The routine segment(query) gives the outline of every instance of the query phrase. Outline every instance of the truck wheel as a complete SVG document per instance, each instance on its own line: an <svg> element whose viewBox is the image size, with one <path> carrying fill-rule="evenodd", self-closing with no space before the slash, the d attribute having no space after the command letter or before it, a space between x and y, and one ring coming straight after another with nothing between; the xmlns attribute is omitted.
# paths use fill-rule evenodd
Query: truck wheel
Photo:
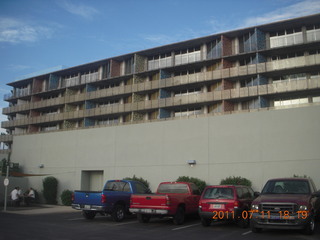
<svg viewBox="0 0 320 240"><path fill-rule="evenodd" d="M314 216L311 216L309 222L307 224L305 230L304 228L304 233L308 235L312 235L314 233L315 227L315 220Z"/></svg>
<svg viewBox="0 0 320 240"><path fill-rule="evenodd" d="M137 216L139 222L142 223L148 223L150 220L151 216L150 215L142 214L139 213Z"/></svg>
<svg viewBox="0 0 320 240"><path fill-rule="evenodd" d="M96 217L96 212L92 211L83 211L82 214L86 219L94 219L95 215Z"/></svg>
<svg viewBox="0 0 320 240"><path fill-rule="evenodd" d="M123 205L117 204L114 208L111 215L112 215L113 220L117 222L120 222L124 220L125 216L125 207Z"/></svg>
<svg viewBox="0 0 320 240"><path fill-rule="evenodd" d="M176 225L180 225L184 223L185 217L185 209L181 206L179 206L175 215L173 219L174 224Z"/></svg>
<svg viewBox="0 0 320 240"><path fill-rule="evenodd" d="M203 218L201 218L201 222L204 227L206 227L210 226L211 222L211 219Z"/></svg>

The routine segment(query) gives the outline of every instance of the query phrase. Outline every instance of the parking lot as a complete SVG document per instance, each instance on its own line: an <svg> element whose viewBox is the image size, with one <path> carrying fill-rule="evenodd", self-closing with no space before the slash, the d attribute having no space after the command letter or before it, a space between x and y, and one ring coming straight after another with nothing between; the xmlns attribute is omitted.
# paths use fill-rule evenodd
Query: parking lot
<svg viewBox="0 0 320 240"><path fill-rule="evenodd" d="M98 216L92 220L85 220L81 215L79 211L73 210L66 207L59 208L45 209L42 212L34 210L20 211L18 210L14 211L0 212L0 239L6 240L11 239L107 239L156 239L191 239L244 239L248 240L252 239L271 239L275 240L292 239L296 240L301 239L320 239L320 223L318 222L315 234L311 236L307 236L297 231L292 231L266 230L259 234L252 233L249 228L243 229L234 224L221 222L215 223L208 227L202 227L199 219L193 218L188 218L185 224L177 226L172 223L172 220L167 218L161 219L154 218L147 224L140 224L133 216L121 223L112 221L110 217L102 216Z"/></svg>

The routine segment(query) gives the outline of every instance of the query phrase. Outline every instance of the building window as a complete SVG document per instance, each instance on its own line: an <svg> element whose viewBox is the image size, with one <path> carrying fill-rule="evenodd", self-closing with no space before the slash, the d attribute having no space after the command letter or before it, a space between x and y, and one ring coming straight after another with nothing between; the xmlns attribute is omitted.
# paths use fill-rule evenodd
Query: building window
<svg viewBox="0 0 320 240"><path fill-rule="evenodd" d="M243 59L239 60L239 65L242 66L253 64L254 64L255 58L255 57L250 56L250 57Z"/></svg>
<svg viewBox="0 0 320 240"><path fill-rule="evenodd" d="M45 132L48 131L54 131L59 129L58 126L59 125L45 125L47 126L42 126L41 129L41 131Z"/></svg>
<svg viewBox="0 0 320 240"><path fill-rule="evenodd" d="M221 91L222 89L222 82L214 82L214 83L210 85L208 89L210 93L211 92L216 91Z"/></svg>
<svg viewBox="0 0 320 240"><path fill-rule="evenodd" d="M256 46L255 42L253 38L254 32L251 32L239 37L239 53L254 51Z"/></svg>
<svg viewBox="0 0 320 240"><path fill-rule="evenodd" d="M192 69L183 71L175 72L174 75L175 77L178 76L190 75L194 74L199 73L201 72L201 68L196 68L198 69Z"/></svg>
<svg viewBox="0 0 320 240"><path fill-rule="evenodd" d="M108 100L101 102L98 103L98 107L105 107L110 106L115 104L119 104L119 99L114 99L116 100L110 100L106 101Z"/></svg>
<svg viewBox="0 0 320 240"><path fill-rule="evenodd" d="M201 112L203 112L201 107L196 107L198 108L183 108L179 110L176 110L174 113L174 117L185 117L195 115L199 115L203 113Z"/></svg>
<svg viewBox="0 0 320 240"><path fill-rule="evenodd" d="M298 57L304 56L304 52L296 52L294 53L284 54L273 56L271 58L272 61L276 61L286 59Z"/></svg>
<svg viewBox="0 0 320 240"><path fill-rule="evenodd" d="M179 65L186 64L194 62L199 61L201 60L201 56L200 45L199 47L191 48L186 49L177 51L175 53L175 65Z"/></svg>
<svg viewBox="0 0 320 240"><path fill-rule="evenodd" d="M255 109L259 108L259 103L258 99L254 99L250 100L241 102L241 109L244 110Z"/></svg>
<svg viewBox="0 0 320 240"><path fill-rule="evenodd" d="M279 99L274 101L274 107L288 106L295 105L305 104L309 102L308 99L308 97L304 97L306 98L299 98L283 99Z"/></svg>
<svg viewBox="0 0 320 240"><path fill-rule="evenodd" d="M216 103L212 105L211 104L208 108L208 112L211 113L218 113L222 112L222 103L220 102L221 103Z"/></svg>
<svg viewBox="0 0 320 240"><path fill-rule="evenodd" d="M211 42L207 44L207 59L212 59L221 57L221 39L216 39Z"/></svg>
<svg viewBox="0 0 320 240"><path fill-rule="evenodd" d="M148 115L148 119L151 120L158 119L159 112L157 111L152 111L154 112L149 112Z"/></svg>
<svg viewBox="0 0 320 240"><path fill-rule="evenodd" d="M310 56L311 55L315 55L320 54L320 49L315 49L317 50L311 50L308 52Z"/></svg>
<svg viewBox="0 0 320 240"><path fill-rule="evenodd" d="M302 33L301 28L295 28L293 29L288 29L276 32L270 33L270 48L272 48L286 46L303 43L303 37Z"/></svg>
<svg viewBox="0 0 320 240"><path fill-rule="evenodd" d="M76 75L72 75L65 77L64 82L65 80L66 87L74 86L79 85L79 78L78 74L74 74Z"/></svg>
<svg viewBox="0 0 320 240"><path fill-rule="evenodd" d="M182 96L196 94L201 93L201 87L196 88L184 89L175 91L174 94L175 98L177 96Z"/></svg>
<svg viewBox="0 0 320 240"><path fill-rule="evenodd" d="M43 111L41 115L43 116L56 114L60 112L59 111L58 109L53 109L49 110Z"/></svg>
<svg viewBox="0 0 320 240"><path fill-rule="evenodd" d="M310 79L312 79L319 78L320 76L320 72L313 72L311 73L310 74Z"/></svg>
<svg viewBox="0 0 320 240"><path fill-rule="evenodd" d="M125 75L130 74L132 74L134 71L134 58L132 57L129 59L125 60Z"/></svg>
<svg viewBox="0 0 320 240"><path fill-rule="evenodd" d="M258 84L254 84L255 80L256 80L258 79L253 77L248 79L242 80L240 82L240 86L241 88L246 87L254 86Z"/></svg>
<svg viewBox="0 0 320 240"><path fill-rule="evenodd" d="M165 53L167 54L163 54L154 56L148 58L148 70L158 69L160 68L164 68L172 66L172 58L171 53Z"/></svg>
<svg viewBox="0 0 320 240"><path fill-rule="evenodd" d="M21 97L24 96L31 94L30 86L23 86L25 87L15 88L15 95L13 96L17 97Z"/></svg>
<svg viewBox="0 0 320 240"><path fill-rule="evenodd" d="M105 125L118 124L119 122L119 121L118 117L108 117L110 118L106 118L99 120L98 121L98 125Z"/></svg>
<svg viewBox="0 0 320 240"><path fill-rule="evenodd" d="M286 75L273 77L272 82L275 83L286 82L290 81L303 80L307 78L307 77L306 73L300 73L296 74Z"/></svg>
<svg viewBox="0 0 320 240"><path fill-rule="evenodd" d="M81 80L81 84L83 84L97 81L99 78L98 70L93 70L91 71L87 71L89 72L82 73L80 78Z"/></svg>

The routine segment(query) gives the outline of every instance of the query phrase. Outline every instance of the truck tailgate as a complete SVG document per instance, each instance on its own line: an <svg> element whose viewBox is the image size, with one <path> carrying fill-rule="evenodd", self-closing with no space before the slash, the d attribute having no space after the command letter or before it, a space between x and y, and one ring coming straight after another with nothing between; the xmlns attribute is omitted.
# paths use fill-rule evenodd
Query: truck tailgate
<svg viewBox="0 0 320 240"><path fill-rule="evenodd" d="M167 200L168 200L166 195L154 194L135 194L131 196L131 203L130 208L162 208L167 206Z"/></svg>
<svg viewBox="0 0 320 240"><path fill-rule="evenodd" d="M84 205L101 205L101 197L102 193L101 192L93 191L75 191L74 194L74 199L73 203L75 204Z"/></svg>

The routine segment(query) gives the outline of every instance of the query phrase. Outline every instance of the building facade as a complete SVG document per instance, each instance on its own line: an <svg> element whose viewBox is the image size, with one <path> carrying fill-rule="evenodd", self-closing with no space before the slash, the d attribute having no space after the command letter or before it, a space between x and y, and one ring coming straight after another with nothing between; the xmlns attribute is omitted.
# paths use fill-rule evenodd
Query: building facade
<svg viewBox="0 0 320 240"><path fill-rule="evenodd" d="M242 176L250 179L258 191L268 178L298 175L306 175L312 177L320 189L320 181L317 170L320 166L320 87L320 14L246 28L154 48L25 78L8 84L13 91L4 98L10 105L2 110L9 120L1 123L8 133L0 138L9 148L2 151L3 155L11 151L11 161L19 163L26 174L51 174L59 178L61 189L99 189L105 180L136 175L148 179L154 189L160 181L175 180L178 176L187 175L200 178L211 184L218 184L223 177ZM30 184L39 188L41 184L40 177L29 177Z"/></svg>

